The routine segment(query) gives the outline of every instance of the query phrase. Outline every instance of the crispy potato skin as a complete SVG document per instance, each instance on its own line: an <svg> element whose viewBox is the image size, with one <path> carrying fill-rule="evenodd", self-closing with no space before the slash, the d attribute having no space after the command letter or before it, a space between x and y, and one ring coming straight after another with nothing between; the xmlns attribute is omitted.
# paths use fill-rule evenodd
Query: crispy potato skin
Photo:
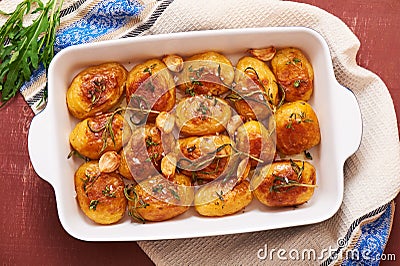
<svg viewBox="0 0 400 266"><path fill-rule="evenodd" d="M213 51L203 52L192 56L186 60L183 68L181 77L184 84L181 84L180 88L185 91L190 89L196 94L220 95L228 91L228 87L232 84L234 77L234 68L228 58L221 54ZM220 65L220 77L218 77L218 68ZM220 81L223 80L223 83Z"/></svg>
<svg viewBox="0 0 400 266"><path fill-rule="evenodd" d="M104 152L111 151L119 151L123 145L123 136L124 120L123 116L117 113L114 116L112 120L112 129L114 136L115 146L110 134L106 133L107 136L106 141L106 147L102 150L104 142L103 138L103 134L105 130L105 125L112 115L113 114L107 113L87 118L77 124L70 134L69 139L71 146L79 153L91 159L99 159Z"/></svg>
<svg viewBox="0 0 400 266"><path fill-rule="evenodd" d="M134 130L128 143L122 152L125 156L121 156L121 163L119 171L128 179L133 179L139 182L151 176L157 175L160 171L161 161L164 155L164 149L162 144L161 133L159 129L153 124L150 123L141 128Z"/></svg>
<svg viewBox="0 0 400 266"><path fill-rule="evenodd" d="M291 155L300 153L320 143L321 137L318 119L314 111L310 105L303 101L295 101L297 102L286 103L279 108L275 114L276 126L277 149L280 152L287 155Z"/></svg>
<svg viewBox="0 0 400 266"><path fill-rule="evenodd" d="M271 110L268 106L277 106L279 99L278 88L275 76L269 68L267 64L262 61L255 58L246 56L239 60L236 67L237 73L235 76L235 81L236 85L235 89L239 95L243 96L256 91L261 91L265 93L264 97L261 93L253 94L246 99L235 101L235 108L240 115L242 115L248 119L256 120L260 120L264 119L271 114ZM246 90L241 90L242 86L246 88ZM262 104L256 101L266 102Z"/></svg>
<svg viewBox="0 0 400 266"><path fill-rule="evenodd" d="M253 197L250 189L249 182L245 180L233 187L233 189L227 193L221 195L219 190L214 189L211 187L203 187L196 193L195 198L195 210L201 215L205 216L218 217L233 214L238 212L244 208L251 203ZM204 199L205 197L215 198L207 203L206 204ZM211 194L211 196L204 194Z"/></svg>
<svg viewBox="0 0 400 266"><path fill-rule="evenodd" d="M199 95L197 96L185 98L179 102L176 108L176 124L183 135L190 136L199 136L218 133L224 131L227 124L231 116L231 110L229 105L224 100L217 97Z"/></svg>
<svg viewBox="0 0 400 266"><path fill-rule="evenodd" d="M267 174L259 186L253 192L255 197L263 204L270 207L275 207L294 206L302 204L308 201L312 196L314 192L314 187L295 186L291 187L275 187L284 184L276 179L278 177L296 181L302 184L315 185L316 183L316 171L313 165L308 162L304 162L304 169L302 172L300 179L292 166L290 161L277 161L272 164L264 167L269 167ZM293 161L298 167L303 168L302 161Z"/></svg>
<svg viewBox="0 0 400 266"><path fill-rule="evenodd" d="M112 224L118 222L125 214L127 203L123 190L125 185L121 177L115 173L100 173L97 161L89 161L89 162L82 164L75 173L75 188L77 195L77 199L80 207L86 216L98 224Z"/></svg>
<svg viewBox="0 0 400 266"><path fill-rule="evenodd" d="M136 102L131 102L132 95L142 97L148 104L147 108L157 111L169 111L174 107L176 100L176 92L175 83L172 76L162 61L158 59L152 59L137 65L130 71L129 71L126 83L126 100L136 107ZM149 114L149 121L153 121L157 115L154 114Z"/></svg>
<svg viewBox="0 0 400 266"><path fill-rule="evenodd" d="M75 117L79 119L84 119L101 112L106 112L118 104L125 90L125 83L128 71L120 63L105 63L100 65L88 67L77 75L73 80L67 91L66 100L69 112Z"/></svg>
<svg viewBox="0 0 400 266"><path fill-rule="evenodd" d="M211 136L193 137L186 138L178 140L180 152L183 156L180 165L183 164L183 158L191 160L195 163L198 158L200 162L210 158L206 156L207 153L216 151L220 147L226 144L231 144L231 141L229 137L224 135L209 135ZM185 170L185 168L182 168L181 172L188 176L192 176L193 172L197 178L207 180L213 180L220 176L224 171L228 165L230 158L226 157L212 160L209 164L205 164L200 170L194 171ZM217 156L232 155L232 150L231 146L227 145L215 154ZM189 166L193 166L191 163Z"/></svg>
<svg viewBox="0 0 400 266"><path fill-rule="evenodd" d="M249 121L244 124L238 128L237 133L237 138L236 142L237 144L237 148L241 151L249 154L255 157L264 161L264 164L270 163L275 157L275 143L269 135L268 131L261 122L257 121ZM253 159L250 159L251 166L256 167L260 163Z"/></svg>
<svg viewBox="0 0 400 266"><path fill-rule="evenodd" d="M138 202L135 207L135 201L128 201L128 211L135 212L146 221L164 221L175 217L187 211L189 208L193 199L193 190L190 179L184 175L176 174L172 182L169 181L165 178L159 175L141 182L134 187L134 189L139 201L146 204L146 207L142 207L138 208Z"/></svg>
<svg viewBox="0 0 400 266"><path fill-rule="evenodd" d="M312 66L301 50L289 47L279 50L271 61L271 66L279 84L281 84L285 91L285 100L289 102L300 100L306 101L310 99L313 91L313 83L314 75Z"/></svg>

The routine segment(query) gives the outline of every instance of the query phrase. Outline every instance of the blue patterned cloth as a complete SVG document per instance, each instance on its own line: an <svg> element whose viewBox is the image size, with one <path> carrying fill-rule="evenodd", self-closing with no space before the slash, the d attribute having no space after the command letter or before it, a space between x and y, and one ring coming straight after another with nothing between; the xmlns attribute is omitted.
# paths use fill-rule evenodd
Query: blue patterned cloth
<svg viewBox="0 0 400 266"><path fill-rule="evenodd" d="M369 265L373 266L375 265L379 265L380 261L384 259L393 259L388 256L391 254L384 254L384 248L388 239L390 231L392 214L392 210L393 206L390 204L388 204L385 210L378 219L370 223L365 224L361 228L362 233L352 251L346 252L346 260L343 261L342 265Z"/></svg>
<svg viewBox="0 0 400 266"><path fill-rule="evenodd" d="M57 52L64 48L73 45L91 42L105 35L118 29L127 24L132 17L138 15L143 8L138 2L127 0L114 0L110 1L106 0L99 3L91 10L88 13L84 18L68 26L57 31L55 46L55 51Z"/></svg>

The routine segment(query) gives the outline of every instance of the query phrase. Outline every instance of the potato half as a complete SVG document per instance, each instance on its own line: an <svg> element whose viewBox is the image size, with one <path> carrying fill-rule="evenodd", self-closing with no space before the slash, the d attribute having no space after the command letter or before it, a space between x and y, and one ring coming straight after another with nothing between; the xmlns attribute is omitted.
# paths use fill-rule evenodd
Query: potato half
<svg viewBox="0 0 400 266"><path fill-rule="evenodd" d="M302 204L310 200L314 192L316 181L316 171L314 167L311 163L303 161L295 161L292 160L288 161L278 161L264 167L260 172L261 176L255 177L261 180L253 192L256 198L263 204L270 207L275 207L294 206Z"/></svg>
<svg viewBox="0 0 400 266"><path fill-rule="evenodd" d="M285 100L289 102L300 100L306 101L309 100L313 92L313 84L314 74L312 66L305 55L300 49L290 47L279 50L271 61L271 66L278 82L283 88L285 91Z"/></svg>
<svg viewBox="0 0 400 266"><path fill-rule="evenodd" d="M176 99L176 91L174 79L162 61L158 59L152 59L140 64L139 64L132 68L128 75L126 83L126 99L130 106L139 109L145 109L157 111L169 111L174 107ZM148 118L151 122L155 119L156 115L151 113Z"/></svg>
<svg viewBox="0 0 400 266"><path fill-rule="evenodd" d="M252 57L247 56L240 59L237 64L236 68L235 83L236 83L235 92L240 96L241 100L234 101L237 112L248 119L257 120L262 120L272 114L271 109L272 107L277 105L279 101L278 87L276 81L275 76L269 68L267 64L262 61Z"/></svg>
<svg viewBox="0 0 400 266"><path fill-rule="evenodd" d="M77 124L70 134L69 139L71 146L82 155L91 159L99 159L104 152L111 151L119 151L123 145L123 132L131 131L128 127L124 129L125 120L121 114L113 112L99 115L87 118Z"/></svg>
<svg viewBox="0 0 400 266"><path fill-rule="evenodd" d="M211 136L193 137L179 139L179 147L181 155L178 157L177 166L185 175L192 176L194 175L197 178L207 180L213 180L220 176L226 169L230 160L230 157L232 153L231 142L230 138L225 135L209 135Z"/></svg>
<svg viewBox="0 0 400 266"><path fill-rule="evenodd" d="M250 190L249 181L245 180L236 185L230 190L226 191L219 189L221 184L211 183L207 184L201 188L196 192L194 202L196 211L200 214L204 216L210 216L215 217L228 215L236 213L243 209L251 203L253 197Z"/></svg>
<svg viewBox="0 0 400 266"><path fill-rule="evenodd" d="M188 210L193 200L194 191L189 178L180 174L176 174L173 179L172 182L160 175L145 180L131 188L126 190L128 198L128 207L129 215L135 220L140 222L151 221L164 221L180 215Z"/></svg>
<svg viewBox="0 0 400 266"><path fill-rule="evenodd" d="M99 169L97 161L89 161L89 162L82 164L75 173L75 188L79 205L85 215L98 224L110 224L118 222L124 215L126 210L127 201L124 195L124 187L125 185L121 177L115 173L101 173Z"/></svg>
<svg viewBox="0 0 400 266"><path fill-rule="evenodd" d="M236 143L238 150L250 155L261 160L259 161L250 158L251 167L256 167L259 163L264 164L270 163L274 159L276 150L275 143L270 133L261 122L257 121L249 121L244 124L237 129Z"/></svg>
<svg viewBox="0 0 400 266"><path fill-rule="evenodd" d="M198 95L197 96L185 98L178 103L176 107L176 124L182 134L189 136L198 136L218 133L224 131L227 124L231 116L231 107L222 99L214 96Z"/></svg>
<svg viewBox="0 0 400 266"><path fill-rule="evenodd" d="M66 100L68 109L73 116L79 119L83 119L92 116L97 113L101 112L105 112L116 106L119 102L125 90L125 83L128 71L120 63L105 63L103 64L89 67L80 72L73 80L67 91Z"/></svg>
<svg viewBox="0 0 400 266"><path fill-rule="evenodd" d="M220 95L228 91L229 87L232 83L234 78L234 69L228 58L221 54L213 51L206 52L194 55L187 59L184 63L181 77L183 84L179 87L182 89L188 94L197 94Z"/></svg>
<svg viewBox="0 0 400 266"><path fill-rule="evenodd" d="M320 129L318 119L315 112L309 104L303 101L298 101L294 102L286 103L276 111L275 116L276 128L277 148L279 152L288 155L298 154L319 144L321 139Z"/></svg>

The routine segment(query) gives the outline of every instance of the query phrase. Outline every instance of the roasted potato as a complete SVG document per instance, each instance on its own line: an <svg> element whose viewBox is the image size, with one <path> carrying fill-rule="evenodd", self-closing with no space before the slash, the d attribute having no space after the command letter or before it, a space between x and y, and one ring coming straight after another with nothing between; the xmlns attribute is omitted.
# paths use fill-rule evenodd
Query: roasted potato
<svg viewBox="0 0 400 266"><path fill-rule="evenodd" d="M314 75L312 66L302 51L296 48L289 47L279 50L271 61L271 66L278 82L285 91L285 100L289 102L300 100L306 101L310 99L313 91L313 83Z"/></svg>
<svg viewBox="0 0 400 266"><path fill-rule="evenodd" d="M130 171L126 158L124 149L122 149L119 154L120 156L120 163L117 172L125 178L129 180L134 180L134 179Z"/></svg>
<svg viewBox="0 0 400 266"><path fill-rule="evenodd" d="M172 182L160 175L144 180L135 186L126 190L126 194L128 198L128 207L129 215L138 222L153 221L164 221L180 215L188 210L193 200L194 190L191 184L190 178L180 174L176 174Z"/></svg>
<svg viewBox="0 0 400 266"><path fill-rule="evenodd" d="M228 165L232 151L230 137L223 135L209 135L211 136L193 137L179 139L180 156L177 157L177 167L181 169L182 173L189 176L194 176L197 178L207 180L213 180L220 176L225 170Z"/></svg>
<svg viewBox="0 0 400 266"><path fill-rule="evenodd" d="M115 173L101 173L99 169L97 161L90 161L81 165L77 170L75 174L75 188L79 205L85 215L98 224L110 224L118 222L124 215L126 210L127 201L124 195L124 187L125 185L121 177Z"/></svg>
<svg viewBox="0 0 400 266"><path fill-rule="evenodd" d="M274 159L276 150L275 147L275 143L270 133L261 122L257 121L249 121L244 124L237 129L236 144L238 150L259 159L259 161L254 159L250 159L251 166L256 167L259 163L264 164L268 164Z"/></svg>
<svg viewBox="0 0 400 266"><path fill-rule="evenodd" d="M210 51L191 56L184 62L184 66L180 78L183 83L179 87L184 90L186 94L194 95L195 94L204 94L217 96L227 92L234 79L234 69L228 58L217 52Z"/></svg>
<svg viewBox="0 0 400 266"><path fill-rule="evenodd" d="M314 111L310 105L303 101L298 101L294 102L286 103L275 112L277 147L278 151L286 155L291 155L301 153L308 149L312 148L314 146L319 144L321 139L320 129L318 119Z"/></svg>
<svg viewBox="0 0 400 266"><path fill-rule="evenodd" d="M316 171L313 165L308 162L302 161L295 161L292 160L288 161L278 161L266 166L259 172L260 176L254 178L260 178L260 182L256 186L253 192L256 198L263 204L267 206L274 207L294 206L302 204L308 201L312 197L316 184Z"/></svg>
<svg viewBox="0 0 400 266"><path fill-rule="evenodd" d="M257 120L262 120L272 114L271 109L272 107L277 105L279 101L278 87L276 81L275 76L269 68L267 64L255 58L246 56L240 59L237 64L235 78L235 94L242 98L234 101L236 111L241 115L248 119Z"/></svg>
<svg viewBox="0 0 400 266"><path fill-rule="evenodd" d="M111 151L119 151L123 145L123 131L130 131L129 127L124 127L125 121L123 116L116 112L112 112L87 118L77 124L70 134L69 139L70 143L74 150L75 150L82 155L91 159L99 159L104 152Z"/></svg>
<svg viewBox="0 0 400 266"><path fill-rule="evenodd" d="M174 107L176 99L176 91L174 79L171 74L167 69L165 64L160 60L156 59L152 59L137 65L128 73L126 84L126 99L130 107L156 111L169 111ZM148 117L148 121L153 121L157 114L150 113Z"/></svg>
<svg viewBox="0 0 400 266"><path fill-rule="evenodd" d="M199 136L218 133L224 131L227 124L231 116L231 108L225 101L218 97L202 95L197 95L197 96L185 98L178 103L176 107L176 123L181 133L187 136Z"/></svg>
<svg viewBox="0 0 400 266"><path fill-rule="evenodd" d="M210 216L215 217L228 215L236 213L243 209L248 205L249 205L253 198L248 181L245 180L235 185L232 189L227 190L222 188L224 185L218 182L209 183L202 187L196 192L194 200L195 210L201 215L206 216Z"/></svg>
<svg viewBox="0 0 400 266"><path fill-rule="evenodd" d="M120 63L105 63L103 64L89 67L80 72L73 80L67 91L66 100L68 109L73 116L79 119L87 118L101 112L106 112L118 104L125 90L125 83L128 71Z"/></svg>
<svg viewBox="0 0 400 266"><path fill-rule="evenodd" d="M160 171L161 162L164 155L164 150L161 138L161 131L153 124L147 124L133 130L131 137L128 143L124 148L123 153L125 154L121 158L122 163L119 169L123 176L129 179L133 178L134 180L139 181L143 180L151 176L158 175Z"/></svg>

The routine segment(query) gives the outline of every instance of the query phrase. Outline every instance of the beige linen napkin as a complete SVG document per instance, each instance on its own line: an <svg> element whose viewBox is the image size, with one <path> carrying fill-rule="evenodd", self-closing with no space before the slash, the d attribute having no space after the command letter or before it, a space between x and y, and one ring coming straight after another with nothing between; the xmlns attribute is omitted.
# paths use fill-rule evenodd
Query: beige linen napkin
<svg viewBox="0 0 400 266"><path fill-rule="evenodd" d="M356 37L343 22L334 16L318 8L309 5L285 1L263 0L253 0L249 1L229 0L218 1L212 0L176 0L170 3L151 28L143 33L144 35L174 32L215 29L276 26L304 26L314 29L322 35L329 45L336 77L339 83L353 91L359 103L363 119L363 134L361 146L357 152L347 160L344 170L345 176L345 187L343 203L340 209L334 217L319 224L275 230L241 234L187 239L138 242L141 247L157 265L217 265L294 264L298 265L300 261L290 260L276 260L260 260L256 254L267 245L269 249L302 249L315 250L317 255L330 247L335 249L343 244L337 241L348 235L349 248L355 243L360 235L360 225L380 216L381 207L395 198L400 188L400 152L396 119L392 101L386 86L379 77L367 70L357 66L355 58L360 45ZM324 263L334 262L341 263L347 244L336 257ZM327 256L322 261L309 260L300 263L313 265L325 261ZM367 219L362 219L365 214L369 214Z"/></svg>

